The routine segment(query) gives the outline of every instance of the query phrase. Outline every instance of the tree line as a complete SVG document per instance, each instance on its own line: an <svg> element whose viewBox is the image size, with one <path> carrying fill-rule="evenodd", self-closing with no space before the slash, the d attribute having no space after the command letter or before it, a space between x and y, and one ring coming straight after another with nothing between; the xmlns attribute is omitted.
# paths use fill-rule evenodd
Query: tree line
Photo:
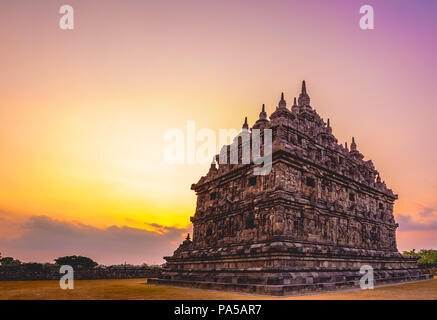
<svg viewBox="0 0 437 320"><path fill-rule="evenodd" d="M91 269L97 267L105 267L107 266L100 265L92 259L88 257L73 255L69 256L65 256L54 259L55 265L69 265L73 267L73 269ZM46 265L51 263L24 263L19 260L12 257L2 257L0 252L0 267L3 266L7 267L25 265ZM138 266L124 263L126 264L113 265L109 267L128 268L158 268L161 266L149 266L145 263Z"/></svg>

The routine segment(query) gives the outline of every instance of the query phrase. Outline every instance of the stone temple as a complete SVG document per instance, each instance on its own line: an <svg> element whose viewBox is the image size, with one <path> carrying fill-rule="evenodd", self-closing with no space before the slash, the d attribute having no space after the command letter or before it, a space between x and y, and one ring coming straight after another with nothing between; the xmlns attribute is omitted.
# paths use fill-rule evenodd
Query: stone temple
<svg viewBox="0 0 437 320"><path fill-rule="evenodd" d="M271 129L272 136L271 171L266 175L253 175L256 163L242 164L212 164L207 174L191 187L197 193L197 208L191 220L193 225L193 240L188 236L171 257L165 257L167 262L160 279L151 279L149 283L205 288L274 295L287 295L354 287L358 287L361 280L360 267L369 264L374 270L375 285L425 279L429 277L418 268L416 258L402 256L397 250L396 239L396 224L393 214L393 205L397 197L381 179L371 160L364 160L353 137L349 148L338 143L332 132L329 119L325 123L310 104L304 80L300 94L289 109L283 96L268 120L264 105L258 119L250 130L246 120L243 126L249 133L255 129ZM242 140L234 139L234 143L240 144Z"/></svg>

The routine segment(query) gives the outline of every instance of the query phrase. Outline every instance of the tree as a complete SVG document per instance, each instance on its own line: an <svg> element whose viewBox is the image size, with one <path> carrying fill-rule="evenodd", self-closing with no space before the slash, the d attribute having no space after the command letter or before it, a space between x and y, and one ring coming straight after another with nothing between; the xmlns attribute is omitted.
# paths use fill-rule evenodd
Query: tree
<svg viewBox="0 0 437 320"><path fill-rule="evenodd" d="M404 251L402 255L419 257L418 262L418 264L426 265L430 265L437 264L437 250L428 249L422 249L418 252L416 252L414 248L412 251Z"/></svg>
<svg viewBox="0 0 437 320"><path fill-rule="evenodd" d="M402 254L406 256L417 256L419 255L416 251L415 253L415 249L410 250L412 251L403 251Z"/></svg>
<svg viewBox="0 0 437 320"><path fill-rule="evenodd" d="M75 256L66 256L55 259L55 263L58 265L69 265L73 267L74 268L80 268L89 269L94 267L98 265L98 263L94 261L90 258L81 256L77 256L73 255Z"/></svg>
<svg viewBox="0 0 437 320"><path fill-rule="evenodd" d="M6 257L2 258L0 255L0 265L7 266L16 265L20 265L21 263L21 261L12 257Z"/></svg>
<svg viewBox="0 0 437 320"><path fill-rule="evenodd" d="M422 249L420 252L420 258L418 261L419 264L424 264L428 265L437 264L437 250L433 250L429 249L430 250Z"/></svg>

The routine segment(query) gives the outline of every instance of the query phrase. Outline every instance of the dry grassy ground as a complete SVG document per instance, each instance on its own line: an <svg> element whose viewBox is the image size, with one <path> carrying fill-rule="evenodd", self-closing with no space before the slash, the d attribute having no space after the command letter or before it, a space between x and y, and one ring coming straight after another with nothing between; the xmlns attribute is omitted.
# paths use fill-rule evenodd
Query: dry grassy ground
<svg viewBox="0 0 437 320"><path fill-rule="evenodd" d="M193 300L210 299L276 299L276 297L271 297L206 290L155 286L145 284L147 279L124 279L120 280L75 280L73 290L61 290L58 281L26 281L0 282L0 299L100 299L170 299L174 300L185 299ZM437 299L437 279L427 281L375 288L374 290L354 290L296 297L289 297L281 299L339 299L343 300L356 299Z"/></svg>

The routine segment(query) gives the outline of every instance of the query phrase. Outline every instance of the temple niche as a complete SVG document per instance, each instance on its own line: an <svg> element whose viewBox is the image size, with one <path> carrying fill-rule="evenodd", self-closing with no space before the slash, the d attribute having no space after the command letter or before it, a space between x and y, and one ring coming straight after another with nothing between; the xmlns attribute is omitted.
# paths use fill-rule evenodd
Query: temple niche
<svg viewBox="0 0 437 320"><path fill-rule="evenodd" d="M353 137L349 146L340 144L333 134L329 118L326 123L311 106L304 80L299 96L289 109L282 93L278 105L268 119L264 104L258 119L250 130L246 118L242 128L251 134L253 129L264 131L269 128L272 133L272 169L267 175L254 175L254 168L260 165L253 162L244 165L241 160L241 140L235 139L233 143L239 144L239 164L220 163L220 156L216 156L207 174L190 187L197 195L196 209L191 221L193 225L193 239L187 238L167 261L162 277L150 281L154 283L280 295L358 286L360 277L359 269L363 265L370 265L374 268L376 284L423 279L427 277L418 269L415 258L405 258L398 251L396 245L396 224L393 214L393 203L398 197L385 185L371 160L365 160ZM228 151L231 146L224 146Z"/></svg>

